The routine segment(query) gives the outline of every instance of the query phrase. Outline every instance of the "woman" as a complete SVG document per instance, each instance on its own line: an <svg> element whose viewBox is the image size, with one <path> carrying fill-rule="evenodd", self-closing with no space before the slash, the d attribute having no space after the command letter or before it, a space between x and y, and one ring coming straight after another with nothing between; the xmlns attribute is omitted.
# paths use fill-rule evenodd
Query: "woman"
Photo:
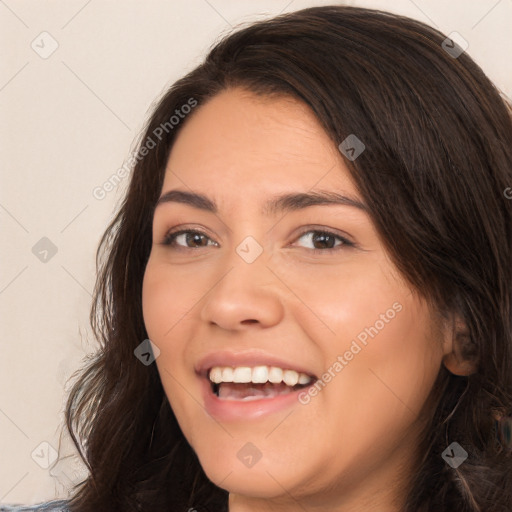
<svg viewBox="0 0 512 512"><path fill-rule="evenodd" d="M509 418L512 414L512 266L512 203L507 192L512 185L512 120L504 99L467 54L437 31L417 21L379 11L335 6L306 9L248 26L215 45L202 65L174 84L156 108L145 130L126 198L100 243L101 263L91 320L102 348L73 388L67 406L67 424L91 472L65 506L74 511L222 511L298 510L465 511L506 512L512 502Z"/></svg>

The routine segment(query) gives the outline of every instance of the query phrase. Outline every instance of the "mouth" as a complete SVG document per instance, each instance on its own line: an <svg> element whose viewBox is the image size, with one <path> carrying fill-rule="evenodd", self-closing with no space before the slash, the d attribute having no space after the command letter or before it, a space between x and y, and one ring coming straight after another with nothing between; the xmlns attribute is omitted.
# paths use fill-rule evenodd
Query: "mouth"
<svg viewBox="0 0 512 512"><path fill-rule="evenodd" d="M252 367L248 366L231 367L227 366L216 366L209 369L206 376L209 382L211 391L219 400L234 401L243 401L268 400L278 397L295 393L314 384L317 380L315 376L306 373L280 367L260 365Z"/></svg>
<svg viewBox="0 0 512 512"><path fill-rule="evenodd" d="M220 421L248 422L279 412L302 403L300 396L319 380L305 365L286 358L281 358L273 354L253 349L236 351L218 351L207 354L198 361L194 368L201 386L204 409L208 416Z"/></svg>

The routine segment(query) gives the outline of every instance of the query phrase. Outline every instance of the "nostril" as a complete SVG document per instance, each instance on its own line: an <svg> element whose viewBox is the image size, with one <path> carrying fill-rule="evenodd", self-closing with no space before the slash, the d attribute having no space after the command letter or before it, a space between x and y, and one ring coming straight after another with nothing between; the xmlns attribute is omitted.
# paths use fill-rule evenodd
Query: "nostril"
<svg viewBox="0 0 512 512"><path fill-rule="evenodd" d="M248 319L250 320L245 320L240 323L245 324L251 324L256 323L259 321L254 319Z"/></svg>

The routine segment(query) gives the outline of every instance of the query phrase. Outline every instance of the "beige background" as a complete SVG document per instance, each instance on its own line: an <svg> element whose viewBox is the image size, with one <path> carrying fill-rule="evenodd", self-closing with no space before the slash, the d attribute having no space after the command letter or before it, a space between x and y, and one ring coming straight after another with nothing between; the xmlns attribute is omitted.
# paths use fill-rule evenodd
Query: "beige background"
<svg viewBox="0 0 512 512"><path fill-rule="evenodd" d="M0 222L2 241L0 276L1 347L0 372L0 502L30 504L56 497L65 497L72 482L80 478L81 467L72 456L49 468L45 468L59 444L66 379L79 367L81 358L95 348L87 322L95 276L94 257L98 241L120 200L127 180L100 200L92 192L103 185L127 159L152 103L168 85L198 63L213 41L237 23L315 5L335 3L294 0L259 1L199 0L102 1L98 0L23 1L7 0L0 2L0 32L2 51L0 74L1 157ZM392 1L353 1L345 3L397 11L431 24L447 34L456 30L469 42L468 52L504 92L512 97L512 0L451 1L441 0L400 0ZM64 438L59 450L61 457L74 454L69 441ZM48 241L38 242L46 236L57 250L53 256Z"/></svg>

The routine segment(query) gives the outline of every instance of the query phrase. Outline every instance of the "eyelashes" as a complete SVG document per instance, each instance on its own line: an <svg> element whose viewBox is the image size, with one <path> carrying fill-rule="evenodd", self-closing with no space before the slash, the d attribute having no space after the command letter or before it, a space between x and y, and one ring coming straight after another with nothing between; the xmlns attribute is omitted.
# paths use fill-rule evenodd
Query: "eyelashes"
<svg viewBox="0 0 512 512"><path fill-rule="evenodd" d="M219 247L219 244L205 233L199 230L193 229L182 229L175 231L169 231L165 236L162 242L163 245L179 251L196 251L206 247ZM355 244L343 236L335 232L325 229L313 229L309 228L304 230L296 237L295 241L307 238L313 247L305 248L314 252L334 252L344 248L357 246ZM314 247L318 242L322 247ZM190 243L199 245L189 246Z"/></svg>
<svg viewBox="0 0 512 512"><path fill-rule="evenodd" d="M197 239L202 237L202 240L213 241L210 237L201 231L195 230L181 230L174 232L168 232L165 236L162 244L166 246L170 246L174 248L178 247L186 249L195 249L207 246L208 244L197 247L184 247L177 244L177 240L181 237L185 242L189 241L188 235L191 234ZM211 245L219 246L216 242Z"/></svg>

